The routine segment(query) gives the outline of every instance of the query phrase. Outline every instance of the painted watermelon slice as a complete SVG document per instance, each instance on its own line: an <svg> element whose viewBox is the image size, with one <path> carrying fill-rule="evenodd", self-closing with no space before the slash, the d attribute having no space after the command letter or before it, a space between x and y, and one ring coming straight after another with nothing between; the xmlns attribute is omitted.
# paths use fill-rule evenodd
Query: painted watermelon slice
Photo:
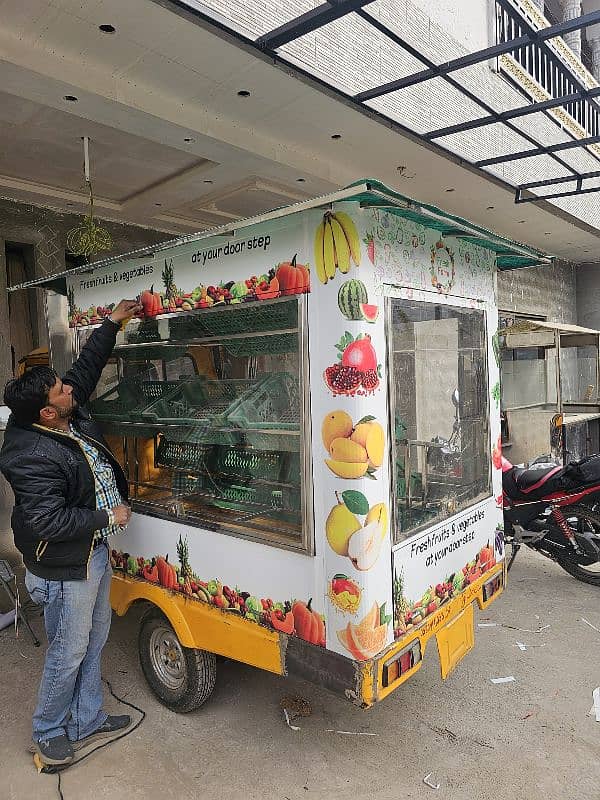
<svg viewBox="0 0 600 800"><path fill-rule="evenodd" d="M364 303L360 303L360 311L362 318L366 321L370 323L375 323L378 317L379 309L377 305L375 305Z"/></svg>

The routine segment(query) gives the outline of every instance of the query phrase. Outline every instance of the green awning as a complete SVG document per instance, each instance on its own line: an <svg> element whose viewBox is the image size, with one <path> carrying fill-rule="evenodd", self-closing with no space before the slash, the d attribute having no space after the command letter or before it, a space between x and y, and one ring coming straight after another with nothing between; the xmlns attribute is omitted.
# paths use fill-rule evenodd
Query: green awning
<svg viewBox="0 0 600 800"><path fill-rule="evenodd" d="M364 206L382 207L386 197L390 199L390 206L385 205L387 212L439 231L440 235L455 237L496 253L497 268L501 270L506 270L550 264L553 259L547 254L525 245L514 242L466 220L448 213L432 205L420 203L390 189L378 181L367 179L350 185L348 189L360 186L366 189L348 197L347 200L357 200Z"/></svg>
<svg viewBox="0 0 600 800"><path fill-rule="evenodd" d="M251 225L339 202L359 202L361 206L383 208L389 213L409 220L440 232L440 236L454 237L495 252L498 269L505 270L552 264L552 257L535 249L512 241L461 218L449 214L434 206L417 202L393 190L376 180L364 179L336 192L276 209L258 216L246 218L195 234L186 235L131 252L109 257L62 272L8 287L8 291L15 291L33 286L60 287L57 291L66 291L64 281L67 275L90 271L115 263L156 253L180 245L202 240L217 235L228 234Z"/></svg>

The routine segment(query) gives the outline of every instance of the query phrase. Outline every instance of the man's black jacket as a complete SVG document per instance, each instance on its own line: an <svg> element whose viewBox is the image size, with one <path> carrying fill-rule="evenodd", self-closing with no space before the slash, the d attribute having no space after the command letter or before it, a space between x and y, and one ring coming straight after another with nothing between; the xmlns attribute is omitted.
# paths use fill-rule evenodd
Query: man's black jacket
<svg viewBox="0 0 600 800"><path fill-rule="evenodd" d="M67 434L37 426L25 427L17 425L11 416L8 422L0 455L0 469L12 487L15 497L15 504L12 516L12 528L16 546L22 554L26 566L33 574L48 580L82 580L87 578L87 565L92 551L94 532L108 525L107 510L97 510L94 476L81 446ZM106 456L113 469L120 494L126 500L128 493L127 481L120 466L112 454L99 429L83 408L94 390L114 346L119 325L108 319L89 338L78 359L62 380L73 387L73 395L79 407L71 421L75 429Z"/></svg>

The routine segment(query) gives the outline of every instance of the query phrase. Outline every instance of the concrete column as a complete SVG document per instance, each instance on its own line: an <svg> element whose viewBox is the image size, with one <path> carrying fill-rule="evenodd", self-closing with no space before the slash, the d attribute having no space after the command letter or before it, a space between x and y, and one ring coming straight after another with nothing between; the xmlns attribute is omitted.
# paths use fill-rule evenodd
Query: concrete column
<svg viewBox="0 0 600 800"><path fill-rule="evenodd" d="M562 12L562 18L565 23L582 15L582 7L581 0L561 0ZM564 41L579 58L581 58L581 30L577 30L568 33L563 36Z"/></svg>
<svg viewBox="0 0 600 800"><path fill-rule="evenodd" d="M577 323L582 326L594 329L600 330L600 264L579 264L576 269L577 318Z"/></svg>
<svg viewBox="0 0 600 800"><path fill-rule="evenodd" d="M600 83L600 33L595 36L588 38L588 43L590 47L592 56L592 73L595 79Z"/></svg>
<svg viewBox="0 0 600 800"><path fill-rule="evenodd" d="M544 0L532 0L533 4L544 14Z"/></svg>

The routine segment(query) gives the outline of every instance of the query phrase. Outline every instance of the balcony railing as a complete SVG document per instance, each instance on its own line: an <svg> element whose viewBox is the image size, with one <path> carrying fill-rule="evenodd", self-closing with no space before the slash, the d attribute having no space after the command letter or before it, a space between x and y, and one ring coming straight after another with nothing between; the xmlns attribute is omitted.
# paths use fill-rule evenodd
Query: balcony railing
<svg viewBox="0 0 600 800"><path fill-rule="evenodd" d="M550 1L544 3L544 16L551 25L559 24L562 20L560 13L560 4L559 0ZM581 33L581 61L585 68L591 72L593 66L592 51L585 35L586 31Z"/></svg>
<svg viewBox="0 0 600 800"><path fill-rule="evenodd" d="M564 43L560 40L562 46L559 50L552 41L544 42L539 45L533 43L516 49L509 54L543 91L548 98L558 98L562 96L574 94L596 83L590 74ZM496 0L496 26L498 43L504 43L524 35L532 27L539 28L549 23L540 14L537 23L525 19L521 12L508 0ZM565 104L562 108L588 136L597 136L600 132L600 109L595 101L583 100ZM511 80L526 94L532 93L510 74ZM498 65L502 71L508 73L501 58Z"/></svg>

